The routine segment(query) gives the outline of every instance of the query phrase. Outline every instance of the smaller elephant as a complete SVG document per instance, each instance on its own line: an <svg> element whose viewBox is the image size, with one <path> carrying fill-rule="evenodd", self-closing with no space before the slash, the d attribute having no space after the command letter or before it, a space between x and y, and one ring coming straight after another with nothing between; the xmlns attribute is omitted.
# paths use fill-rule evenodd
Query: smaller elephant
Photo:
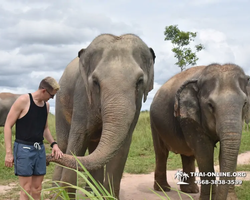
<svg viewBox="0 0 250 200"><path fill-rule="evenodd" d="M10 109L13 104L16 100L21 94L16 94L4 92L2 93L0 93L0 125L2 128L5 124L6 119Z"/></svg>
<svg viewBox="0 0 250 200"><path fill-rule="evenodd" d="M160 187L169 192L170 186L167 181L166 166L169 151L181 154L183 170L189 177L186 184L179 186L183 192L198 193L199 189L191 172L195 172L195 159L197 162L199 171L206 175L200 177L205 184L201 184L200 200L217 199L215 200L237 199L234 189L235 176L221 176L220 181L226 184L219 184L217 189L215 182L215 176L210 176L207 174L214 172L214 148L217 142L220 142L220 153L219 157L220 171L231 175L236 170L237 158L241 141L242 128L242 124L249 106L247 87L249 78L240 67L234 64L227 64L223 65L217 64L210 64L212 65L194 67L186 70L174 76L170 79L159 89L154 98L150 108L150 120L156 160L154 190L160 190ZM212 198L210 193L212 188Z"/></svg>

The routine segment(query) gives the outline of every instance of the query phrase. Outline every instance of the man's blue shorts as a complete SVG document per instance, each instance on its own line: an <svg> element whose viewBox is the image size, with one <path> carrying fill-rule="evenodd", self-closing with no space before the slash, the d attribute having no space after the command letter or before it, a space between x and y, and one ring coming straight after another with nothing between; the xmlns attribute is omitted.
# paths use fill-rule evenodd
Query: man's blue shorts
<svg viewBox="0 0 250 200"><path fill-rule="evenodd" d="M19 176L23 176L28 177L26 176L41 175L45 175L46 173L46 156L44 144L36 145L29 145L16 142L14 142L14 157L15 175Z"/></svg>

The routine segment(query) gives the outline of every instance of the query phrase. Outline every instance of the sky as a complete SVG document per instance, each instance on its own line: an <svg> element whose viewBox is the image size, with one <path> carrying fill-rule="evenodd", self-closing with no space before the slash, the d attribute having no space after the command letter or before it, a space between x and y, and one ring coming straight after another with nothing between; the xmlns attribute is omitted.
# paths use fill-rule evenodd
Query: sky
<svg viewBox="0 0 250 200"><path fill-rule="evenodd" d="M47 76L53 76L58 82L67 64L76 57L79 50L88 46L94 38L103 33L110 33L116 35L131 33L138 35L148 46L153 48L156 55L154 70L154 89L149 93L147 101L142 104L142 110L149 110L153 97L162 84L174 75L180 72L180 68L175 65L177 61L172 50L173 46L170 41L164 41L164 31L166 26L177 25L180 30L185 31L198 32L193 45L201 43L206 48L197 54L198 58L197 65L208 65L212 63L234 63L242 67L246 74L250 75L250 16L249 12L250 2L246 0L177 0L173 1L167 0L80 0L17 0L0 0L0 92L9 92L22 94L36 91L41 80ZM50 112L55 113L55 99L49 101L51 106Z"/></svg>

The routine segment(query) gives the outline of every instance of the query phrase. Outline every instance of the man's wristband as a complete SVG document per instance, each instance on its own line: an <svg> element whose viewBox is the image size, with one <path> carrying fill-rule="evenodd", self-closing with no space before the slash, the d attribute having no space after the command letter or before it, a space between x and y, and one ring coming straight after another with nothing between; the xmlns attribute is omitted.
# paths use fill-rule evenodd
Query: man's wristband
<svg viewBox="0 0 250 200"><path fill-rule="evenodd" d="M50 146L52 149L54 145L58 143L56 142L52 142Z"/></svg>

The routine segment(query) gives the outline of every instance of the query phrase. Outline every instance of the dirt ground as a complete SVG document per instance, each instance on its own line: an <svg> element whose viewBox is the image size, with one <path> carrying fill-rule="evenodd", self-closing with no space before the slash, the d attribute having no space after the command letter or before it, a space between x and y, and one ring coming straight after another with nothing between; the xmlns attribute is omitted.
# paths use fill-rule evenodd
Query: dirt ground
<svg viewBox="0 0 250 200"><path fill-rule="evenodd" d="M160 198L150 190L153 190L154 173L153 172L149 174L141 174L137 175L133 174L124 174L124 175L121 182L121 192L120 196L121 200L159 200ZM168 182L172 188L180 189L179 188L177 184L178 180L174 178L177 171L177 170L171 171L173 170L168 170L167 173L168 178ZM250 164L250 151L239 155L238 158L238 165L246 164ZM171 192L167 192L167 194L170 198L171 200L175 200L180 199L177 192L175 191L169 191ZM243 178L237 178L243 181L246 180L250 180L250 172L246 172L247 176ZM194 200L199 199L199 193L197 194L190 194ZM190 200L190 199L187 195L181 194L182 199L185 200ZM219 166L215 166L215 171L218 172L219 170ZM156 192L162 196L164 196L165 195L161 192ZM195 170L198 171L198 169Z"/></svg>
<svg viewBox="0 0 250 200"><path fill-rule="evenodd" d="M133 174L124 174L121 182L121 186L120 199L123 200L159 200L160 198L150 190L153 190L154 173L153 172L149 174L141 174L137 175ZM168 170L167 174L168 178L168 181L172 188L180 189L179 188L177 184L178 180L174 179L176 171L178 170ZM250 151L239 155L238 158L238 165L246 164L250 164ZM16 186L14 183L6 186L0 186L0 195L6 192ZM167 194L170 198L172 200L180 199L177 192L175 191L169 191L171 192L167 192ZM243 178L243 177L237 178L243 181L246 180L250 180L250 172L246 172L247 176ZM199 193L197 194L190 194L194 200L199 199ZM182 199L185 200L190 200L190 199L187 195L181 194ZM215 166L215 171L219 172L219 166ZM165 195L161 192L156 192L160 195L163 196Z"/></svg>

